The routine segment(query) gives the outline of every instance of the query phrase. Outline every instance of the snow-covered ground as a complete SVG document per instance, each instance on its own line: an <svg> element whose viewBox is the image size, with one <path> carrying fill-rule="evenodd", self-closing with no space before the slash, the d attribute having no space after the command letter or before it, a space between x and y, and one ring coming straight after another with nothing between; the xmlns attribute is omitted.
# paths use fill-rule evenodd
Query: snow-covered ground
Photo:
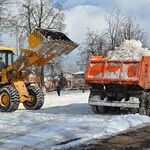
<svg viewBox="0 0 150 150"><path fill-rule="evenodd" d="M41 149L45 150L52 149L63 149L80 143L85 142L94 138L101 138L123 131L132 127L136 127L145 123L150 123L150 118L146 116L136 115L131 114L127 115L95 115L91 110L87 103L88 97L89 92L82 93L81 91L67 91L62 93L62 94L59 98L55 91L46 95L44 107L40 110L36 111L27 111L20 105L20 109L13 113L1 113L0 124L0 150L16 150Z"/></svg>

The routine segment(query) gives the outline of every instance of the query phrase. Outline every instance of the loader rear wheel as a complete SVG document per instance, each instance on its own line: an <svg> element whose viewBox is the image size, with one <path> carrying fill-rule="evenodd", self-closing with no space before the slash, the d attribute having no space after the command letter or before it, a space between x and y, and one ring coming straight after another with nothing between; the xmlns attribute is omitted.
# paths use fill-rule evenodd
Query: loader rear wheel
<svg viewBox="0 0 150 150"><path fill-rule="evenodd" d="M93 105L91 106L94 113L98 114L102 114L107 113L107 106L97 106Z"/></svg>
<svg viewBox="0 0 150 150"><path fill-rule="evenodd" d="M44 94L42 90L37 86L30 85L26 87L28 88L27 89L31 98L31 99L32 100L23 102L24 107L28 110L37 110L41 108L43 106L44 102Z"/></svg>
<svg viewBox="0 0 150 150"><path fill-rule="evenodd" d="M19 95L16 89L12 86L6 86L0 89L0 111L3 112L13 112L17 110L19 106Z"/></svg>

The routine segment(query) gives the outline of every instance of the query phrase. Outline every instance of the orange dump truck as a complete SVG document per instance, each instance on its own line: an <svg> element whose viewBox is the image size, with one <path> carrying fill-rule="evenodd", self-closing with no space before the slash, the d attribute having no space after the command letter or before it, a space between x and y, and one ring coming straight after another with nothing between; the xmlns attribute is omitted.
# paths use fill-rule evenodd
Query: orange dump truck
<svg viewBox="0 0 150 150"><path fill-rule="evenodd" d="M86 71L85 76L85 80L86 84L89 84L91 88L90 91L89 101L89 105L91 105L94 112L97 113L106 113L110 108L113 109L117 110L121 108L128 108L133 112L137 112L138 110L140 114L144 114L150 116L150 56L143 56L141 60L139 61L133 61L127 60L123 61L115 60L110 60L103 56L92 56L89 60L89 64Z"/></svg>

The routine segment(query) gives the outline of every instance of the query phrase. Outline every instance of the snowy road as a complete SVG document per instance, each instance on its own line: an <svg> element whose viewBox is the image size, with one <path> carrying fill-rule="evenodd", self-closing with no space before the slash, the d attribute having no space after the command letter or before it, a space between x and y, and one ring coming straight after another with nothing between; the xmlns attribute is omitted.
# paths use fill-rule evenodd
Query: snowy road
<svg viewBox="0 0 150 150"><path fill-rule="evenodd" d="M63 93L59 98L55 92L47 94L45 98L45 102L44 106L41 110L35 111L27 111L20 105L20 109L13 113L1 113L0 126L0 150L14 150L41 149L45 150L52 149L60 149L67 148L74 145L87 141L94 138L100 138L111 135L136 126L141 125L144 123L150 123L150 118L145 116L135 115L94 115L87 103L88 97L89 92L83 93L81 91L67 92L63 92Z"/></svg>

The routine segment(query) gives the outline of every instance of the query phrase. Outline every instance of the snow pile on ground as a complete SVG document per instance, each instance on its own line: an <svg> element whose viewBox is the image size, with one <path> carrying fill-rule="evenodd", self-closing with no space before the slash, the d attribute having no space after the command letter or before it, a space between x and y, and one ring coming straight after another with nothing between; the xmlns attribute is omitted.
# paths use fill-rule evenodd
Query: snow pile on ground
<svg viewBox="0 0 150 150"><path fill-rule="evenodd" d="M24 110L21 105L20 109L13 113L0 113L1 116L0 121L0 150L34 150L32 149L41 150L51 150L69 148L70 146L74 146L81 143L97 138L102 138L125 130L131 128L136 127L142 125L146 123L150 123L150 117L144 116L138 114L120 115L95 115L88 104L88 100L89 92L82 93L81 91L64 91L59 98L55 92L46 95L44 106L41 110L31 111Z"/></svg>
<svg viewBox="0 0 150 150"><path fill-rule="evenodd" d="M92 132L88 131L88 130L84 133L83 133L77 138L82 138L80 139L63 145L56 146L52 146L52 148L50 149L54 150L71 149L71 147L75 147L75 146L80 144L82 143L86 143L90 141L90 140L97 139L102 139L108 137L112 135L116 135L116 134L129 129L135 127L144 123L150 123L150 118L146 116L142 116L138 114L134 115L132 114L128 114L130 115L124 115L111 117L113 118L109 120L104 122L99 122L99 125L95 125L96 123L96 120L94 125L94 123L93 124L93 128L97 127L96 128L98 129L92 129L91 127ZM98 121L97 123L98 124Z"/></svg>
<svg viewBox="0 0 150 150"><path fill-rule="evenodd" d="M143 44L139 41L133 40L134 39L130 40L125 40L121 46L116 48L114 51L109 51L107 57L111 60L137 60L137 61L141 60L142 56L150 56L150 52L147 48L143 48L142 45Z"/></svg>

